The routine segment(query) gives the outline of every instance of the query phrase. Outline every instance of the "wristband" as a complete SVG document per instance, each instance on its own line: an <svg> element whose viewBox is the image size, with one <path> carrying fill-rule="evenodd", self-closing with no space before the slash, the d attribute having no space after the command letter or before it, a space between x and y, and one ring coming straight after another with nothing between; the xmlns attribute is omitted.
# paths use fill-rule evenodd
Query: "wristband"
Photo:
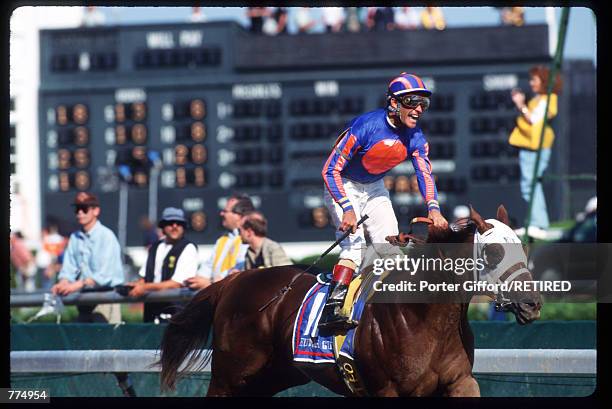
<svg viewBox="0 0 612 409"><path fill-rule="evenodd" d="M341 207L344 213L345 212L353 209L353 207L348 198L349 197L343 197L337 202Z"/></svg>
<svg viewBox="0 0 612 409"><path fill-rule="evenodd" d="M427 202L427 206L429 211L436 210L439 212L440 210L439 204L437 200L431 200Z"/></svg>

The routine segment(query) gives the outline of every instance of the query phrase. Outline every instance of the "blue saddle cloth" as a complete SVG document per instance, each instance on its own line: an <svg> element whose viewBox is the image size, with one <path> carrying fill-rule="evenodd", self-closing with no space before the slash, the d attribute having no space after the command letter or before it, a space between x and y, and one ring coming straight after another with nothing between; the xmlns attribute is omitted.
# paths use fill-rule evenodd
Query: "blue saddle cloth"
<svg viewBox="0 0 612 409"><path fill-rule="evenodd" d="M319 335L318 325L329 289L329 274L324 279L317 277L317 283L312 286L306 294L298 311L293 329L292 344L294 361L314 363L335 363L334 346L334 335L324 336ZM338 354L344 355L352 359L354 351L354 336L356 327L346 332L346 337ZM353 307L351 318L358 321L365 305L366 294L362 292Z"/></svg>

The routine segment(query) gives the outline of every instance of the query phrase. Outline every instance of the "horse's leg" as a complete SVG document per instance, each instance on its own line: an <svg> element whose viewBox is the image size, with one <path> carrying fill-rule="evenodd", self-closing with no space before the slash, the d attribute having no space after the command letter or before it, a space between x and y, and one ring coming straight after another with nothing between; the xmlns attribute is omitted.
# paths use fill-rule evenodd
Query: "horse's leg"
<svg viewBox="0 0 612 409"><path fill-rule="evenodd" d="M450 397L480 397L480 391L479 386L476 380L472 375L468 375L451 384L447 386L446 395Z"/></svg>

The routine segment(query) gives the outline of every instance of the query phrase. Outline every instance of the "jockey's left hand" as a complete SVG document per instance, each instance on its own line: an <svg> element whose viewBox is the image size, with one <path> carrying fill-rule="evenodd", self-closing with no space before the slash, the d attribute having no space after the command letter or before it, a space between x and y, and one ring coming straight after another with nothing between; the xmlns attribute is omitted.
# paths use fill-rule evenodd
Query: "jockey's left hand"
<svg viewBox="0 0 612 409"><path fill-rule="evenodd" d="M429 212L428 216L433 222L434 226L445 229L448 228L448 224L447 220L443 217L441 213L438 211L433 210Z"/></svg>

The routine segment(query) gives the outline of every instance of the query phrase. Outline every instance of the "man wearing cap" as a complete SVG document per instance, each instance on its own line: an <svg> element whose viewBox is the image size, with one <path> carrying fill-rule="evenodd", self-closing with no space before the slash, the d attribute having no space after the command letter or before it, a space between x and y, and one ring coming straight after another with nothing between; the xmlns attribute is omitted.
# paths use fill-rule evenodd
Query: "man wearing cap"
<svg viewBox="0 0 612 409"><path fill-rule="evenodd" d="M190 278L185 283L189 288L198 290L206 287L213 282L218 281L226 277L227 275L235 273L244 269L245 257L249 245L243 244L239 232L239 227L242 223L244 215L255 210L251 200L246 194L234 194L227 201L224 208L220 212L223 227L229 231L220 237L216 242L211 255L202 265L199 270L196 277Z"/></svg>
<svg viewBox="0 0 612 409"><path fill-rule="evenodd" d="M142 278L138 281L128 284L133 286L128 295L134 297L139 297L149 292L181 287L183 282L196 274L198 266L198 254L196 245L184 237L187 223L182 209L170 207L164 209L162 216L158 224L164 234L163 238L149 247L147 258L139 273ZM165 321L174 312L173 303L145 303L144 310L144 322L153 322L156 318L161 322Z"/></svg>
<svg viewBox="0 0 612 409"><path fill-rule="evenodd" d="M78 192L73 203L77 221L81 225L81 229L71 234L64 254L62 268L58 275L59 281L51 289L52 293L64 296L74 292L79 291L86 287L113 286L123 283L124 279L120 245L114 233L99 221L100 209L98 200L96 196L87 192ZM101 304L94 307L88 306L77 306L79 314L76 322L98 322L121 323L121 317L120 304Z"/></svg>
<svg viewBox="0 0 612 409"><path fill-rule="evenodd" d="M429 106L431 92L418 76L403 72L389 83L387 95L387 107L366 113L352 120L349 126L338 138L322 170L324 182L324 200L337 228L336 237L340 237L346 230L352 232L341 244L340 260L333 270L333 279L319 325L321 329L334 331L354 326L340 311L355 269L361 262L361 248L365 243L364 227L373 243L385 243L385 237L398 235L398 224L383 178L393 168L410 157L416 174L420 192L427 206L428 216L437 227L446 228L449 224L441 214L437 198L437 192L428 155L429 148L422 131L416 124ZM364 214L369 216L362 226L357 227L357 222Z"/></svg>

